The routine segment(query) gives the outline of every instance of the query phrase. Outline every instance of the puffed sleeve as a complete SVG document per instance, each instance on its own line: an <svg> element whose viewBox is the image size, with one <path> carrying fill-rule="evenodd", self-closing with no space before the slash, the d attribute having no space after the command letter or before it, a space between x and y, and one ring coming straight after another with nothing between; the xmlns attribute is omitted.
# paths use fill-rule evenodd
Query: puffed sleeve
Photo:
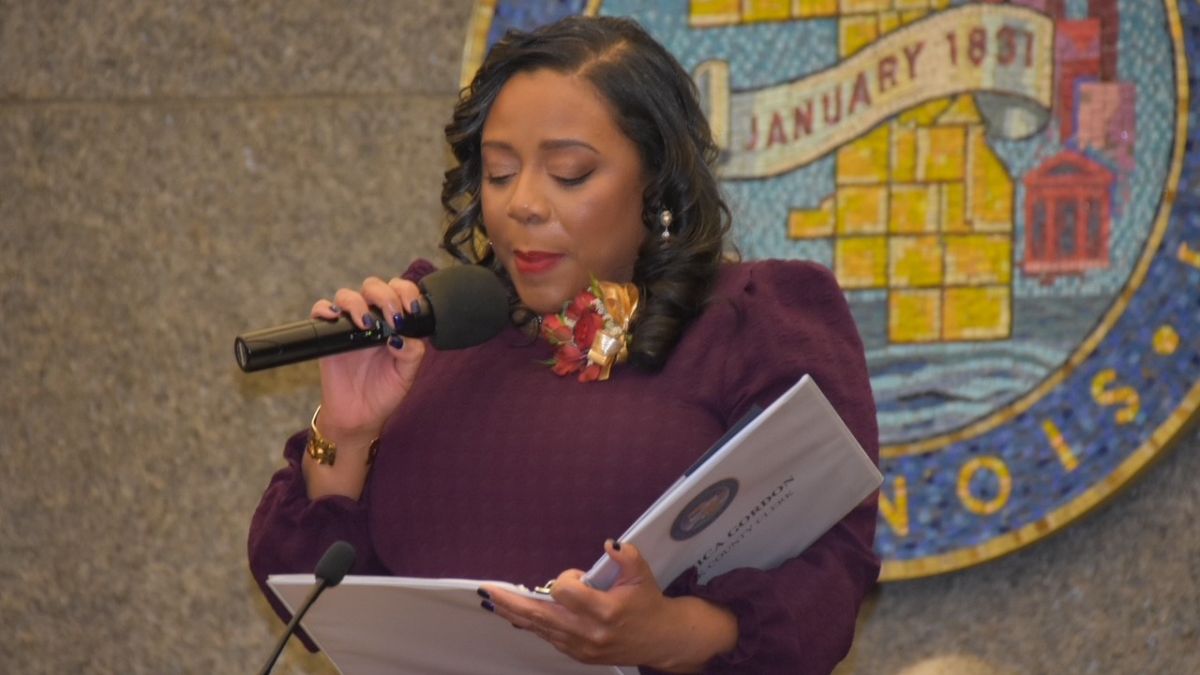
<svg viewBox="0 0 1200 675"><path fill-rule="evenodd" d="M669 585L667 595L694 595L728 607L737 615L740 636L735 651L712 662L706 672L763 675L829 673L849 651L861 602L878 577L879 559L873 550L878 495L874 493L799 556L772 570L736 569L699 584L694 568ZM863 345L845 299L831 272L816 264L800 262L768 261L745 266L729 296L733 308L732 349L724 374L724 395L731 424L755 404L766 407L807 372L815 381L873 460L878 463L878 432Z"/></svg>
<svg viewBox="0 0 1200 675"><path fill-rule="evenodd" d="M289 438L282 453L287 464L273 475L252 519L248 537L248 555L251 572L268 601L283 620L290 621L290 615L266 585L266 578L272 574L311 573L322 555L332 543L342 539L354 546L356 553L352 574L382 575L389 573L376 556L368 526L367 495L372 487L369 476L360 501L341 496L327 496L310 501L302 469L302 459L309 432L305 429ZM430 262L418 258L402 276L415 282L435 269ZM310 650L315 647L306 640Z"/></svg>
<svg viewBox="0 0 1200 675"><path fill-rule="evenodd" d="M368 529L367 511L361 502L342 496L329 496L310 501L301 467L301 459L308 437L308 430L295 434L286 443L284 453L287 465L274 474L252 519L248 539L249 563L253 576L273 608L284 621L290 621L291 615L265 584L270 574L312 573L321 556L332 543L341 540L351 543L356 553L352 574L387 574L376 557Z"/></svg>

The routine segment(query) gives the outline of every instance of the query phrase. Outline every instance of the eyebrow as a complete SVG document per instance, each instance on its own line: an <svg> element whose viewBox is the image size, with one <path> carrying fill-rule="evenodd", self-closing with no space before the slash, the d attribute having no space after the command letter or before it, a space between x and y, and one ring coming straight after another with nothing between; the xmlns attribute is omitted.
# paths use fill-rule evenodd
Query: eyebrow
<svg viewBox="0 0 1200 675"><path fill-rule="evenodd" d="M554 150L577 147L583 148L599 154L598 150L590 144L581 140L580 139L550 139L543 141L539 144L539 148L543 150ZM513 146L507 142L494 140L488 140L481 143L481 147L486 148L490 147L512 151L514 150Z"/></svg>

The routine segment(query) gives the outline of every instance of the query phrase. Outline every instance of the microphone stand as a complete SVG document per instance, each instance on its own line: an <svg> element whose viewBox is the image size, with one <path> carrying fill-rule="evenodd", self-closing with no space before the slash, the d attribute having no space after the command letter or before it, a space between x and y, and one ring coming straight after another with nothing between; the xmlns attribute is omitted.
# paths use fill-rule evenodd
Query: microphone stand
<svg viewBox="0 0 1200 675"><path fill-rule="evenodd" d="M287 642L298 626L300 621L318 597L328 586L326 579L319 579L318 583L312 589L299 610L292 618L276 645L272 653L260 671L258 675L268 675L279 657Z"/></svg>
<svg viewBox="0 0 1200 675"><path fill-rule="evenodd" d="M296 630L296 626L300 626L300 621L308 612L308 608L312 607L312 603L317 602L317 597L329 586L324 579L319 579L316 586L312 586L312 591L308 591L308 596L300 607L300 611L293 616L286 629L275 646L275 650L263 665L263 669L258 671L258 675L268 675L283 651L283 645L288 644L288 640Z"/></svg>
<svg viewBox="0 0 1200 675"><path fill-rule="evenodd" d="M352 545L344 541L337 541L329 547L318 562L314 571L317 582L299 609L292 618L270 657L258 675L268 675L275 664L289 638L295 631L303 617L321 593L327 588L338 585L353 565L355 558L355 551Z"/></svg>

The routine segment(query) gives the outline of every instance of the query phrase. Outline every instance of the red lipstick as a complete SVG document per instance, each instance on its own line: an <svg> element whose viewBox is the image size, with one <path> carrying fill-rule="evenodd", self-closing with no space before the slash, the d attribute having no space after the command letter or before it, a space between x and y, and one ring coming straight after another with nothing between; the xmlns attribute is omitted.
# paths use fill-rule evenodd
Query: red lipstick
<svg viewBox="0 0 1200 675"><path fill-rule="evenodd" d="M563 259L564 254L541 251L514 251L514 263L516 268L521 274L530 275L539 274L550 271Z"/></svg>

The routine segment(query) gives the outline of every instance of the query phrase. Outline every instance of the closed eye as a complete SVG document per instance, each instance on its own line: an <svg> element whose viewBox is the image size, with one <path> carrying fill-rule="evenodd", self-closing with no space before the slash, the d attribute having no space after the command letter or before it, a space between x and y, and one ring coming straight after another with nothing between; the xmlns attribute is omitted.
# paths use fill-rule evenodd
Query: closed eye
<svg viewBox="0 0 1200 675"><path fill-rule="evenodd" d="M513 174L505 174L489 175L491 174L485 176L486 182L490 185L500 186L505 184L511 180Z"/></svg>
<svg viewBox="0 0 1200 675"><path fill-rule="evenodd" d="M569 187L577 186L583 183L592 175L593 171L588 171L588 172L576 177L567 177L555 176L554 179L562 185Z"/></svg>

